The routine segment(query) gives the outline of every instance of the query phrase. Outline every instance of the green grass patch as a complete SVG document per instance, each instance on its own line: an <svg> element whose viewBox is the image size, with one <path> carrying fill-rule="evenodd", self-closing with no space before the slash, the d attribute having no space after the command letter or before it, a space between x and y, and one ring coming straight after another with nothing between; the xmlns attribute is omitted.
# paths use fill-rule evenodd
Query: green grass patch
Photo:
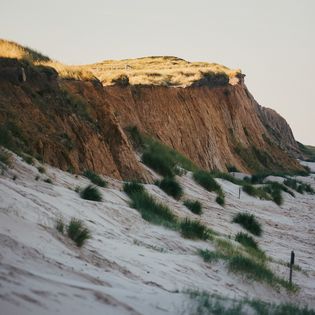
<svg viewBox="0 0 315 315"><path fill-rule="evenodd" d="M230 174L222 172L216 171L212 171L211 174L214 178L220 178L231 182L237 185L242 186L246 184L246 182L244 180L238 179L233 176Z"/></svg>
<svg viewBox="0 0 315 315"><path fill-rule="evenodd" d="M244 192L251 196L262 199L266 200L270 200L271 198L268 194L263 188L264 187L257 187L257 188L250 184L245 184L242 189Z"/></svg>
<svg viewBox="0 0 315 315"><path fill-rule="evenodd" d="M56 221L56 226L55 226L58 232L61 232L59 233L63 234L65 230L65 225L62 219L60 218L59 217Z"/></svg>
<svg viewBox="0 0 315 315"><path fill-rule="evenodd" d="M183 190L180 184L176 180L175 178L171 178L167 177L168 178L165 178L161 181L157 183L160 188L169 195L176 199L177 200L179 200L183 194Z"/></svg>
<svg viewBox="0 0 315 315"><path fill-rule="evenodd" d="M215 201L220 205L223 206L225 205L225 199L224 195L221 195L217 196Z"/></svg>
<svg viewBox="0 0 315 315"><path fill-rule="evenodd" d="M216 262L219 260L223 260L227 259L227 256L222 253L218 251L210 251L206 249L207 250L199 250L198 253L203 259L204 261L209 263Z"/></svg>
<svg viewBox="0 0 315 315"><path fill-rule="evenodd" d="M278 304L268 303L260 300L238 299L233 299L213 294L209 294L208 292L195 290L188 290L185 292L190 297L190 303L185 308L189 314L207 315L211 314L222 315L253 315L251 314L260 315L315 315L315 311L302 306L298 306L291 304Z"/></svg>
<svg viewBox="0 0 315 315"><path fill-rule="evenodd" d="M207 190L211 192L215 192L217 193L216 202L222 206L224 206L225 202L225 196L223 191L220 185L216 182L211 173L206 171L200 170L199 170L193 173L193 179L200 185Z"/></svg>
<svg viewBox="0 0 315 315"><path fill-rule="evenodd" d="M38 167L37 168L40 173L46 173L46 169L44 167L40 166Z"/></svg>
<svg viewBox="0 0 315 315"><path fill-rule="evenodd" d="M196 165L182 154L173 149L168 146L149 136L142 135L136 127L128 127L127 130L132 142L134 145L134 147L143 152L142 157L142 162L157 172L161 175L165 177L173 177L181 174L180 168L191 171L198 169Z"/></svg>
<svg viewBox="0 0 315 315"><path fill-rule="evenodd" d="M90 170L86 170L83 175L89 179L94 184L101 187L105 187L107 186L107 182L100 177L99 175L94 172Z"/></svg>
<svg viewBox="0 0 315 315"><path fill-rule="evenodd" d="M0 164L4 165L5 166L11 167L12 165L12 155L11 153L7 151L2 148L0 148Z"/></svg>
<svg viewBox="0 0 315 315"><path fill-rule="evenodd" d="M237 213L239 214L235 215L232 222L240 224L242 227L251 233L257 236L261 236L262 232L261 224L259 223L253 214L245 213Z"/></svg>
<svg viewBox="0 0 315 315"><path fill-rule="evenodd" d="M98 201L98 202L102 201L102 195L101 193L96 186L90 185L88 185L88 186L81 190L80 193L81 198L84 199L94 201Z"/></svg>
<svg viewBox="0 0 315 315"><path fill-rule="evenodd" d="M177 218L168 207L154 200L154 198L147 193L142 185L137 183L125 183L123 188L132 201L131 204L132 207L139 211L143 219L154 224L161 225L165 226L169 228L176 229L177 227Z"/></svg>
<svg viewBox="0 0 315 315"><path fill-rule="evenodd" d="M87 239L91 238L91 236L90 232L84 225L82 221L78 219L72 218L69 223L67 227L67 235L75 242L78 247L82 247Z"/></svg>
<svg viewBox="0 0 315 315"><path fill-rule="evenodd" d="M235 241L236 241L243 245L243 246L252 248L258 250L258 246L257 242L253 239L254 238L246 233L240 232L235 236Z"/></svg>
<svg viewBox="0 0 315 315"><path fill-rule="evenodd" d="M241 274L245 276L250 279L260 282L264 282L272 286L276 286L280 285L285 288L293 291L297 290L297 287L289 284L289 282L276 276L267 266L263 263L258 262L250 258L243 256L233 256L229 261L228 266L230 271L236 273Z"/></svg>
<svg viewBox="0 0 315 315"><path fill-rule="evenodd" d="M193 177L196 182L204 188L209 191L212 192L222 193L222 191L221 186L217 183L213 177L210 172L200 170L193 173Z"/></svg>
<svg viewBox="0 0 315 315"><path fill-rule="evenodd" d="M310 186L312 185L304 183L295 179L289 178L288 178L284 180L284 185L293 189L298 192L302 194L304 194L304 192L311 194L315 194L315 190Z"/></svg>
<svg viewBox="0 0 315 315"><path fill-rule="evenodd" d="M183 204L192 212L199 215L202 214L202 205L199 201L189 200L185 200Z"/></svg>
<svg viewBox="0 0 315 315"><path fill-rule="evenodd" d="M209 238L209 234L210 232L208 228L205 225L198 221L192 220L185 218L184 220L180 222L180 224L179 228L182 236L186 238L194 239L198 239L205 240Z"/></svg>

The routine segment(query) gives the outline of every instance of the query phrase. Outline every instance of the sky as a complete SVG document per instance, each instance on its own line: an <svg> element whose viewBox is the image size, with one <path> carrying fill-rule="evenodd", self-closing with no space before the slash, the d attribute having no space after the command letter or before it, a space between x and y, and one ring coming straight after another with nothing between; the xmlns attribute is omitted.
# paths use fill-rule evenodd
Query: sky
<svg viewBox="0 0 315 315"><path fill-rule="evenodd" d="M0 0L0 38L12 40L35 49L55 59L68 64L84 64L97 62L106 59L121 59L157 55L172 55L192 61L203 61L216 62L232 68L240 68L246 75L245 83L258 102L262 105L274 109L284 117L290 125L297 140L305 144L315 145L315 17L315 0L88 0L27 0Z"/></svg>

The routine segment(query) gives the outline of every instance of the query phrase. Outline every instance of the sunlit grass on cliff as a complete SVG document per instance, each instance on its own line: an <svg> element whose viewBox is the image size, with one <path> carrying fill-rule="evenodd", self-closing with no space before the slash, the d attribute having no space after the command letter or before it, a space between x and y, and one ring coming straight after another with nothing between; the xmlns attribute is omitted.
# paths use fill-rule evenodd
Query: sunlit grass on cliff
<svg viewBox="0 0 315 315"><path fill-rule="evenodd" d="M135 85L141 84L142 85L178 86L189 86L203 78L205 74L225 75L229 78L233 78L240 74L240 70L232 70L224 66L215 63L199 62L191 62L172 56L156 56L154 57L149 57L121 60L110 60L85 66L105 85L112 85L115 79L122 75L128 76L130 84Z"/></svg>

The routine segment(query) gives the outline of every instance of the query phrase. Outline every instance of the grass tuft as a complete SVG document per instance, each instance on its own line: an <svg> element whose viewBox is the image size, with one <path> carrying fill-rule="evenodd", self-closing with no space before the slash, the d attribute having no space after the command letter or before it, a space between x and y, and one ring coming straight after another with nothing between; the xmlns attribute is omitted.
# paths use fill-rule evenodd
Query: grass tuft
<svg viewBox="0 0 315 315"><path fill-rule="evenodd" d="M260 263L253 260L247 257L241 256L233 256L229 261L229 270L235 273L240 273L250 279L258 281L267 283L272 286L276 286L280 285L291 291L296 291L297 287L291 284L287 281L283 279L276 276L264 263Z"/></svg>
<svg viewBox="0 0 315 315"><path fill-rule="evenodd" d="M84 225L82 221L78 219L72 218L70 221L70 222L67 227L67 233L70 238L75 242L78 247L82 247L86 240L91 238L90 232Z"/></svg>
<svg viewBox="0 0 315 315"><path fill-rule="evenodd" d="M89 185L80 191L80 195L82 199L84 199L94 201L102 201L102 195L98 188L92 185Z"/></svg>
<svg viewBox="0 0 315 315"><path fill-rule="evenodd" d="M205 262L209 262L210 263L215 262L219 260L223 259L223 260L227 258L224 254L218 251L210 251L206 249L207 250L199 250L198 253L203 259Z"/></svg>
<svg viewBox="0 0 315 315"><path fill-rule="evenodd" d="M142 162L154 170L161 175L165 177L173 177L176 175L181 175L181 169L192 171L197 169L193 162L175 150L160 142L150 137L141 134L136 127L129 127L128 132L132 139L132 141L137 148L143 149Z"/></svg>
<svg viewBox="0 0 315 315"><path fill-rule="evenodd" d="M224 195L220 195L216 197L216 201L219 205L224 206L225 204L225 200Z"/></svg>
<svg viewBox="0 0 315 315"><path fill-rule="evenodd" d="M219 184L218 184L210 173L206 171L199 170L199 171L194 172L193 177L195 181L207 190L211 192L213 191L216 192L222 192L222 190Z"/></svg>
<svg viewBox="0 0 315 315"><path fill-rule="evenodd" d="M104 180L97 174L90 170L86 170L83 175L89 179L94 184L101 187L105 187L107 186L107 182Z"/></svg>
<svg viewBox="0 0 315 315"><path fill-rule="evenodd" d="M57 231L61 233L62 234L64 233L65 229L65 225L62 219L60 218L58 218L56 222L56 227Z"/></svg>
<svg viewBox="0 0 315 315"><path fill-rule="evenodd" d="M284 181L284 186L285 184L288 188L289 187L302 194L305 192L311 194L315 194L315 192L313 188L308 184L302 182L294 179L289 178L285 180Z"/></svg>
<svg viewBox="0 0 315 315"><path fill-rule="evenodd" d="M239 213L235 216L234 217L232 222L240 224L241 226L251 233L257 236L260 236L262 233L262 229L260 223L258 222L253 214L245 213Z"/></svg>
<svg viewBox="0 0 315 315"><path fill-rule="evenodd" d="M45 173L46 171L46 169L44 167L40 166L38 167L37 168L40 173Z"/></svg>
<svg viewBox="0 0 315 315"><path fill-rule="evenodd" d="M191 301L188 306L189 314L207 315L211 314L226 315L247 315L251 314L262 315L315 315L315 311L302 306L298 306L291 304L272 304L260 300L238 299L233 299L213 294L210 295L208 292L195 290L189 290L184 292L188 294Z"/></svg>
<svg viewBox="0 0 315 315"><path fill-rule="evenodd" d="M241 244L246 247L252 248L256 250L258 250L258 246L257 242L253 239L254 238L246 233L240 232L235 236L235 241L239 242Z"/></svg>
<svg viewBox="0 0 315 315"><path fill-rule="evenodd" d="M181 186L174 178L171 178L167 177L169 178L164 178L162 181L158 182L158 186L165 192L169 195L173 197L177 200L179 200L183 194L183 190Z"/></svg>
<svg viewBox="0 0 315 315"><path fill-rule="evenodd" d="M12 154L9 152L1 148L0 149L0 164L7 165L5 166L11 167L12 165Z"/></svg>
<svg viewBox="0 0 315 315"><path fill-rule="evenodd" d="M209 231L205 225L198 221L194 221L187 218L185 218L180 224L180 231L182 236L186 238L195 239L200 239L205 240L209 238Z"/></svg>
<svg viewBox="0 0 315 315"><path fill-rule="evenodd" d="M185 206L192 212L199 215L202 214L202 204L198 201L189 200L185 200L184 203Z"/></svg>
<svg viewBox="0 0 315 315"><path fill-rule="evenodd" d="M177 218L168 207L154 200L144 189L143 185L136 183L124 183L124 190L132 201L131 206L140 212L143 219L154 224L161 225L174 229L176 229L177 223Z"/></svg>

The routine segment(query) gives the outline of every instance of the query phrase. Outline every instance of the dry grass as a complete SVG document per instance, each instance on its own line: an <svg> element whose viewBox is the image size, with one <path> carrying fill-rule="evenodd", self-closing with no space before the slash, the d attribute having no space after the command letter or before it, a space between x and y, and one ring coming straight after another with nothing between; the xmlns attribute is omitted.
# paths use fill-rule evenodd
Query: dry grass
<svg viewBox="0 0 315 315"><path fill-rule="evenodd" d="M122 75L127 75L129 79L130 84L135 85L139 84L146 85L183 86L188 86L199 80L201 80L206 73L212 73L217 74L224 73L230 78L235 78L240 72L240 70L232 70L224 66L215 63L197 62L191 62L175 57L162 56L160 57L147 57L134 59L118 60L110 60L90 65L86 65L85 67L93 72L96 77L105 85L111 85L115 79Z"/></svg>
<svg viewBox="0 0 315 315"><path fill-rule="evenodd" d="M81 66L66 65L61 63L57 61L49 61L45 62L37 62L34 64L39 65L48 66L53 68L58 72L59 76L63 78L64 79L87 80L95 80L97 79L93 74L92 72L85 68Z"/></svg>
<svg viewBox="0 0 315 315"><path fill-rule="evenodd" d="M0 57L7 58L12 58L23 59L27 60L31 62L38 61L48 61L51 59L50 58L34 50L27 47L24 47L14 42L1 39L0 40Z"/></svg>
<svg viewBox="0 0 315 315"><path fill-rule="evenodd" d="M71 65L65 65L57 61L52 60L48 57L36 51L13 42L0 39L0 57L14 58L27 60L37 65L49 66L55 69L63 79L91 80L99 79L105 85L113 85L117 79L123 75L128 76L130 85L140 85L178 86L182 87L189 86L203 79L208 75L220 76L225 75L231 82L236 80L241 71L239 70L232 70L224 66L215 63L199 62L190 62L176 57L168 56L147 57L134 59L118 60L110 60L88 65L79 66Z"/></svg>
<svg viewBox="0 0 315 315"><path fill-rule="evenodd" d="M48 57L34 50L27 47L24 47L14 42L0 39L0 57L7 58L14 58L26 60L35 65L41 65L51 67L55 69L59 74L59 76L65 79L88 80L95 80L96 78L91 71L90 71L85 67L79 66L65 65L57 61L53 61Z"/></svg>

